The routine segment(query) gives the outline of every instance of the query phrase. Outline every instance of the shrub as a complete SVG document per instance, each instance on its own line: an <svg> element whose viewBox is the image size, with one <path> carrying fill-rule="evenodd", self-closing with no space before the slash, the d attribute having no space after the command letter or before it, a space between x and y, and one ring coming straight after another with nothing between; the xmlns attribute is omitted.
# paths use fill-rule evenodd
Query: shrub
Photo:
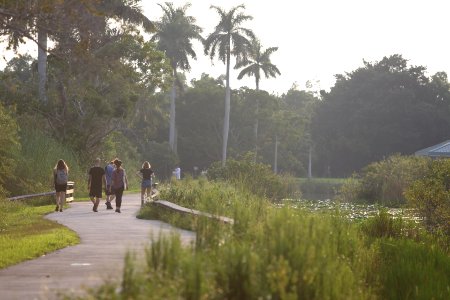
<svg viewBox="0 0 450 300"><path fill-rule="evenodd" d="M413 183L411 187L405 193L407 199L412 206L416 208L423 219L427 228L433 231L441 231L450 236L450 160L445 159L433 161L431 167L425 176Z"/></svg>
<svg viewBox="0 0 450 300"><path fill-rule="evenodd" d="M268 165L253 162L250 158L245 158L242 160L235 160L231 159L227 160L226 166L222 167L220 162L213 163L209 169L207 175L209 180L222 180L227 181L237 186L243 187L255 194L262 197L267 197L273 200L279 200L288 197L287 196L300 198L300 191L294 178L288 175L280 175L274 174Z"/></svg>
<svg viewBox="0 0 450 300"><path fill-rule="evenodd" d="M363 169L360 175L355 175L347 182L342 186L340 196L341 200L351 202L364 201L370 203L377 203L382 205L391 207L406 204L406 200L404 194L406 190L416 179L420 178L425 174L429 167L430 160L422 157L394 155L381 161L372 163Z"/></svg>
<svg viewBox="0 0 450 300"><path fill-rule="evenodd" d="M9 189L9 183L15 181L14 174L14 170L16 166L16 161L19 154L20 148L18 133L18 126L16 122L13 118L10 113L8 113L4 107L0 103L0 155L1 159L0 166L0 194L6 194Z"/></svg>
<svg viewBox="0 0 450 300"><path fill-rule="evenodd" d="M69 180L76 182L76 189L81 190L85 190L86 172L80 165L78 158L71 149L63 145L42 132L37 130L27 129L29 130L22 130L20 134L21 147L20 156L15 170L16 180L10 180L9 190L15 195L20 195L28 193L32 193L47 192L53 190L53 179L52 171L58 159L64 159L67 163L70 169L69 176Z"/></svg>

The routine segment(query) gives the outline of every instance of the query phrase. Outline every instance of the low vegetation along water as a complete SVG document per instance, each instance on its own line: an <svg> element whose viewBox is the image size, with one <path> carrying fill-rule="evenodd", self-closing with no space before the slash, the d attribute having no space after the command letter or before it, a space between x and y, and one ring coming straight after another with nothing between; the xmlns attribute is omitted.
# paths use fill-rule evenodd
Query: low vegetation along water
<svg viewBox="0 0 450 300"><path fill-rule="evenodd" d="M375 216L379 214L380 210L386 211L391 216L395 218L401 218L411 220L419 220L419 218L415 212L411 209L405 208L389 208L374 204L364 204L344 203L331 199L318 200L298 199L290 199L273 204L277 207L283 207L287 205L290 207L295 208L304 209L310 212L323 213L330 213L337 212L342 216L344 216L352 220L360 220Z"/></svg>

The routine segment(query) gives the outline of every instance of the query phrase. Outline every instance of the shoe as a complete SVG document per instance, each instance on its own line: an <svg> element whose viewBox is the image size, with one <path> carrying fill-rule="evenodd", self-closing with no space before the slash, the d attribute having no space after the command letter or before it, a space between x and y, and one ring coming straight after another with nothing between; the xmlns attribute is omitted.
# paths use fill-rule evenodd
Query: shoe
<svg viewBox="0 0 450 300"><path fill-rule="evenodd" d="M61 207L59 211L62 212L63 212L63 209Z"/></svg>
<svg viewBox="0 0 450 300"><path fill-rule="evenodd" d="M113 209L113 208L110 202L106 202L105 204L107 207L107 209Z"/></svg>
<svg viewBox="0 0 450 300"><path fill-rule="evenodd" d="M60 211L59 210L59 206L57 205L55 209L56 212Z"/></svg>
<svg viewBox="0 0 450 300"><path fill-rule="evenodd" d="M116 208L115 212L120 213L121 213L120 209L118 208Z"/></svg>

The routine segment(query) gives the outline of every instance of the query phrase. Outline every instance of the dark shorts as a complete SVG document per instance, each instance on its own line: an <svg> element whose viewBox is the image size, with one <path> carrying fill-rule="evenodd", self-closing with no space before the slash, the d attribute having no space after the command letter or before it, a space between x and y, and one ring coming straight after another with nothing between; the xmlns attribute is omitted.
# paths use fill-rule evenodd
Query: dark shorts
<svg viewBox="0 0 450 300"><path fill-rule="evenodd" d="M58 192L66 192L67 188L67 184L61 184L63 185L57 184L55 184L55 191Z"/></svg>
<svg viewBox="0 0 450 300"><path fill-rule="evenodd" d="M89 196L92 197L102 198L102 192L101 188L99 189L91 189L89 193Z"/></svg>
<svg viewBox="0 0 450 300"><path fill-rule="evenodd" d="M150 188L151 186L151 179L149 180L143 180L141 184L141 188Z"/></svg>

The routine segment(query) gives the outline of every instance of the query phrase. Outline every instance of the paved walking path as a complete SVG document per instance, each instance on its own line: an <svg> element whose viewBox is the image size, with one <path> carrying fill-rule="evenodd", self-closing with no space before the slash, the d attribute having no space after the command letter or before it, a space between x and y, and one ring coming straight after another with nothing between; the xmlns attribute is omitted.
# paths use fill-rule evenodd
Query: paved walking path
<svg viewBox="0 0 450 300"><path fill-rule="evenodd" d="M107 210L103 201L100 205L98 214L93 212L91 202L77 202L70 204L70 207L61 213L57 212L48 215L47 218L58 222L77 232L82 242L78 245L62 249L33 260L27 261L0 271L0 299L4 300L29 299L57 299L61 292L82 294L86 287L91 287L101 284L107 279L120 280L122 273L124 257L128 250L137 251L138 255L144 247L149 244L151 233L156 237L161 233L168 234L174 230L180 233L183 242L189 243L195 239L195 233L188 231L176 229L168 224L157 221L136 219L135 215L140 206L140 195L124 195L122 207L122 213L116 213L112 210Z"/></svg>

